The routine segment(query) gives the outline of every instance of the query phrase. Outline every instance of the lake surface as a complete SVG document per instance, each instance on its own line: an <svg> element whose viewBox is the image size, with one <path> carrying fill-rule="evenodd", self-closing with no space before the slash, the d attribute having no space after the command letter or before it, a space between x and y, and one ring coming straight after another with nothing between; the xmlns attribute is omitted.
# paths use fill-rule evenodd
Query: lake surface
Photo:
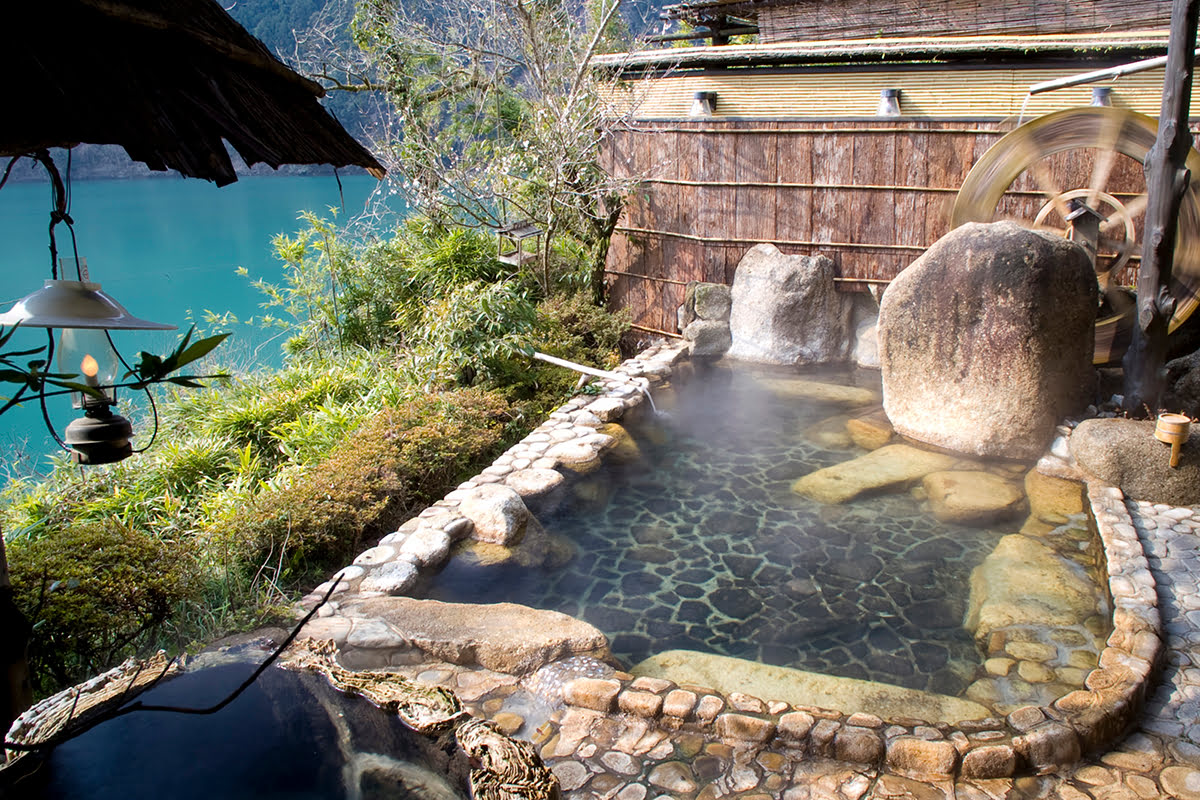
<svg viewBox="0 0 1200 800"><path fill-rule="evenodd" d="M221 189L207 182L174 177L119 181L77 181L72 185L72 209L79 255L86 258L92 279L136 316L177 325L184 332L193 321L202 326L205 312L231 312L243 321L260 313L261 295L251 284L251 279L279 280L282 271L270 244L274 234L292 234L305 227L297 215L303 209L328 217L330 207L337 207L342 221L360 214L378 182L368 176L343 177L341 195L335 177L248 177ZM0 274L0 311L39 287L51 274L47 231L51 201L48 183L10 183L0 190L0 239L5 268ZM7 411L0 420L0 439L12 463L57 449L46 433L37 402ZM267 341L272 334L248 325L238 325L222 348L226 358L238 364L277 365L282 360L277 341ZM162 353L175 345L176 333L129 332L115 339L127 358L141 349ZM59 431L74 416L65 398L49 400ZM32 347L46 343L44 331L21 331L11 344ZM55 229L60 256L71 256L71 237L64 224ZM237 275L238 266L248 269L249 278Z"/></svg>

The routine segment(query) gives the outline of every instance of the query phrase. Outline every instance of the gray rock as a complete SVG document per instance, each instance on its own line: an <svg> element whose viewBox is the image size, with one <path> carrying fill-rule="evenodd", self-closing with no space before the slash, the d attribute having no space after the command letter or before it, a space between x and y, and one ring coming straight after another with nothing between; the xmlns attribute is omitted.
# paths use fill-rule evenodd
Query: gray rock
<svg viewBox="0 0 1200 800"><path fill-rule="evenodd" d="M1119 418L1085 420L1076 427L1070 439L1071 453L1080 469L1092 476L1120 488L1127 497L1178 506L1200 504L1200 425L1193 425L1188 440L1182 447L1180 463L1175 469L1169 466L1170 446L1153 438L1154 422Z"/></svg>
<svg viewBox="0 0 1200 800"><path fill-rule="evenodd" d="M343 613L352 617L379 620L410 645L442 660L461 665L476 665L500 672L517 675L529 673L559 659L580 655L606 660L610 658L608 642L603 633L586 623L561 613L536 609L509 603L478 605L390 597L369 599L343 606Z"/></svg>
<svg viewBox="0 0 1200 800"><path fill-rule="evenodd" d="M856 330L853 356L856 363L860 368L880 369L877 326L876 322L872 321L860 325Z"/></svg>
<svg viewBox="0 0 1200 800"><path fill-rule="evenodd" d="M944 236L893 281L883 295L878 324L885 411L900 434L944 448L975 455L1031 459L1039 457L1053 438L1058 420L1085 407L1094 383L1092 359L1097 290L1095 275L1083 248L1064 239L1002 222L964 225Z"/></svg>
<svg viewBox="0 0 1200 800"><path fill-rule="evenodd" d="M1200 417L1200 350L1190 355L1175 359L1166 364L1167 374L1166 378L1167 390L1164 399L1164 405L1170 411L1184 413L1194 418Z"/></svg>
<svg viewBox="0 0 1200 800"><path fill-rule="evenodd" d="M485 484L474 489L462 502L460 509L463 515L472 521L474 528L472 537L481 541L508 546L517 543L524 534L529 512L518 493L510 487L496 484Z"/></svg>
<svg viewBox="0 0 1200 800"><path fill-rule="evenodd" d="M437 566L445 562L448 557L451 544L451 536L440 528L421 528L409 536L399 550L399 556L408 558L422 566Z"/></svg>
<svg viewBox="0 0 1200 800"><path fill-rule="evenodd" d="M505 484L515 490L534 514L542 514L554 509L561 500L565 480L561 472L551 469L528 468L513 472L505 480Z"/></svg>
<svg viewBox="0 0 1200 800"><path fill-rule="evenodd" d="M835 264L824 256L784 255L772 244L759 244L749 250L738 265L731 290L732 303L730 321L732 344L728 353L729 357L758 362L795 365L846 361L849 345L851 301L836 290L834 280Z"/></svg>
<svg viewBox="0 0 1200 800"><path fill-rule="evenodd" d="M684 338L691 343L691 355L695 357L719 357L727 352L731 343L730 328L728 322L696 319L687 325L682 331Z"/></svg>
<svg viewBox="0 0 1200 800"><path fill-rule="evenodd" d="M392 595L401 595L408 591L416 582L419 576L419 568L410 560L397 560L382 565L373 570L362 582L360 586L360 591L377 591Z"/></svg>
<svg viewBox="0 0 1200 800"><path fill-rule="evenodd" d="M731 292L730 287L723 284L711 283L694 283L694 308L696 316L701 320L714 321L728 321L731 310Z"/></svg>
<svg viewBox="0 0 1200 800"><path fill-rule="evenodd" d="M693 281L686 283L684 301L677 311L677 319L678 329L682 332L688 325L697 320L728 322L731 302L730 287L723 284Z"/></svg>

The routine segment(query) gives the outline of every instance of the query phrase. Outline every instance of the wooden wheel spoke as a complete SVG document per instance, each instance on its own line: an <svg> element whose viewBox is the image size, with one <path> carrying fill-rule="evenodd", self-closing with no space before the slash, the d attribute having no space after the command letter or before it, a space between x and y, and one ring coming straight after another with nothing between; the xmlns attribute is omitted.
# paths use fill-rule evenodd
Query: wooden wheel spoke
<svg viewBox="0 0 1200 800"><path fill-rule="evenodd" d="M1032 165L1031 170L1037 179L1039 189L1059 214L1061 218L1065 220L1070 212L1066 203L1062 198L1062 193L1053 179L1045 162L1039 160Z"/></svg>
<svg viewBox="0 0 1200 800"><path fill-rule="evenodd" d="M1124 239L1111 239L1102 237L1097 244L1098 250L1105 252L1121 254L1132 248L1134 242Z"/></svg>
<svg viewBox="0 0 1200 800"><path fill-rule="evenodd" d="M1100 133L1098 147L1100 151L1096 158L1088 187L1087 202L1088 206L1094 209L1100 194L1106 188L1117 154L1117 147L1122 125L1121 120L1115 116L1104 119Z"/></svg>

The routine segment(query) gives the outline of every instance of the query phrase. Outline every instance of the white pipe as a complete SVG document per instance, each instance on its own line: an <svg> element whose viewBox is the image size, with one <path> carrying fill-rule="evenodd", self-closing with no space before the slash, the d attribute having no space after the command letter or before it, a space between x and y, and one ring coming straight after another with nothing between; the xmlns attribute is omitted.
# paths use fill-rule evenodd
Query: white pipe
<svg viewBox="0 0 1200 800"><path fill-rule="evenodd" d="M644 389L645 379L614 372L594 368L538 352L533 352L534 358L554 365L567 368L591 376L633 384Z"/></svg>
<svg viewBox="0 0 1200 800"><path fill-rule="evenodd" d="M1033 95L1059 89L1108 79L1112 79L1163 66L1167 63L1167 56L1162 56L1105 69L1098 70L1043 82L1029 86L1028 94ZM1199 49L1196 55L1200 55Z"/></svg>

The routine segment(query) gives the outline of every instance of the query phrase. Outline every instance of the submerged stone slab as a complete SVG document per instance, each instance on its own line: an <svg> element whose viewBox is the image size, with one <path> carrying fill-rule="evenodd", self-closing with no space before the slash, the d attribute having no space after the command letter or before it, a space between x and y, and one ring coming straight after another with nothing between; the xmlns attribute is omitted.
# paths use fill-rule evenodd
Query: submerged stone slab
<svg viewBox="0 0 1200 800"><path fill-rule="evenodd" d="M1024 503L1024 494L1016 485L992 473L977 470L936 472L925 476L922 484L934 515L939 521L975 525L985 525L998 520L1010 518L1020 512Z"/></svg>
<svg viewBox="0 0 1200 800"><path fill-rule="evenodd" d="M1030 515L1043 522L1057 525L1065 523L1069 515L1082 513L1084 497L1082 482L1047 475L1035 468L1027 473L1023 483L1030 507Z"/></svg>
<svg viewBox="0 0 1200 800"><path fill-rule="evenodd" d="M796 378L758 377L757 382L769 391L780 397L839 405L847 407L860 407L880 403L880 396L875 392L867 388L828 383Z"/></svg>
<svg viewBox="0 0 1200 800"><path fill-rule="evenodd" d="M951 722L988 717L992 713L985 707L967 700L875 682L804 671L694 651L672 650L655 655L637 664L631 671L634 675L664 678L680 684L709 686L724 693L745 692L760 697L796 704L835 709L846 713L867 712L887 720L900 718L921 719L931 722Z"/></svg>
<svg viewBox="0 0 1200 800"><path fill-rule="evenodd" d="M1099 590L1080 568L1057 555L1054 550L1036 539L1019 534L1002 537L995 550L971 574L969 604L964 626L975 634L976 640L984 640L994 631L1015 626L1029 627L1040 626L1069 627L1079 625L1098 612Z"/></svg>
<svg viewBox="0 0 1200 800"><path fill-rule="evenodd" d="M839 414L822 420L805 428L804 433L805 437L816 446L825 449L849 449L854 443L850 434L847 430L847 424L850 418L844 414Z"/></svg>
<svg viewBox="0 0 1200 800"><path fill-rule="evenodd" d="M849 419L846 424L846 431L855 444L867 450L875 450L887 444L894 436L894 428L881 407L871 412Z"/></svg>
<svg viewBox="0 0 1200 800"><path fill-rule="evenodd" d="M511 603L487 604L463 604L398 597L368 599L343 606L344 615L382 621L412 646L440 659L459 665L475 665L510 674L526 674L554 661L572 656L588 656L602 660L610 657L608 642L604 634L587 623L558 612L535 609Z"/></svg>
<svg viewBox="0 0 1200 800"><path fill-rule="evenodd" d="M797 480L792 486L792 491L823 503L844 503L863 494L890 489L900 489L930 473L947 470L958 462L955 457L901 444L885 446L858 458L816 471Z"/></svg>

